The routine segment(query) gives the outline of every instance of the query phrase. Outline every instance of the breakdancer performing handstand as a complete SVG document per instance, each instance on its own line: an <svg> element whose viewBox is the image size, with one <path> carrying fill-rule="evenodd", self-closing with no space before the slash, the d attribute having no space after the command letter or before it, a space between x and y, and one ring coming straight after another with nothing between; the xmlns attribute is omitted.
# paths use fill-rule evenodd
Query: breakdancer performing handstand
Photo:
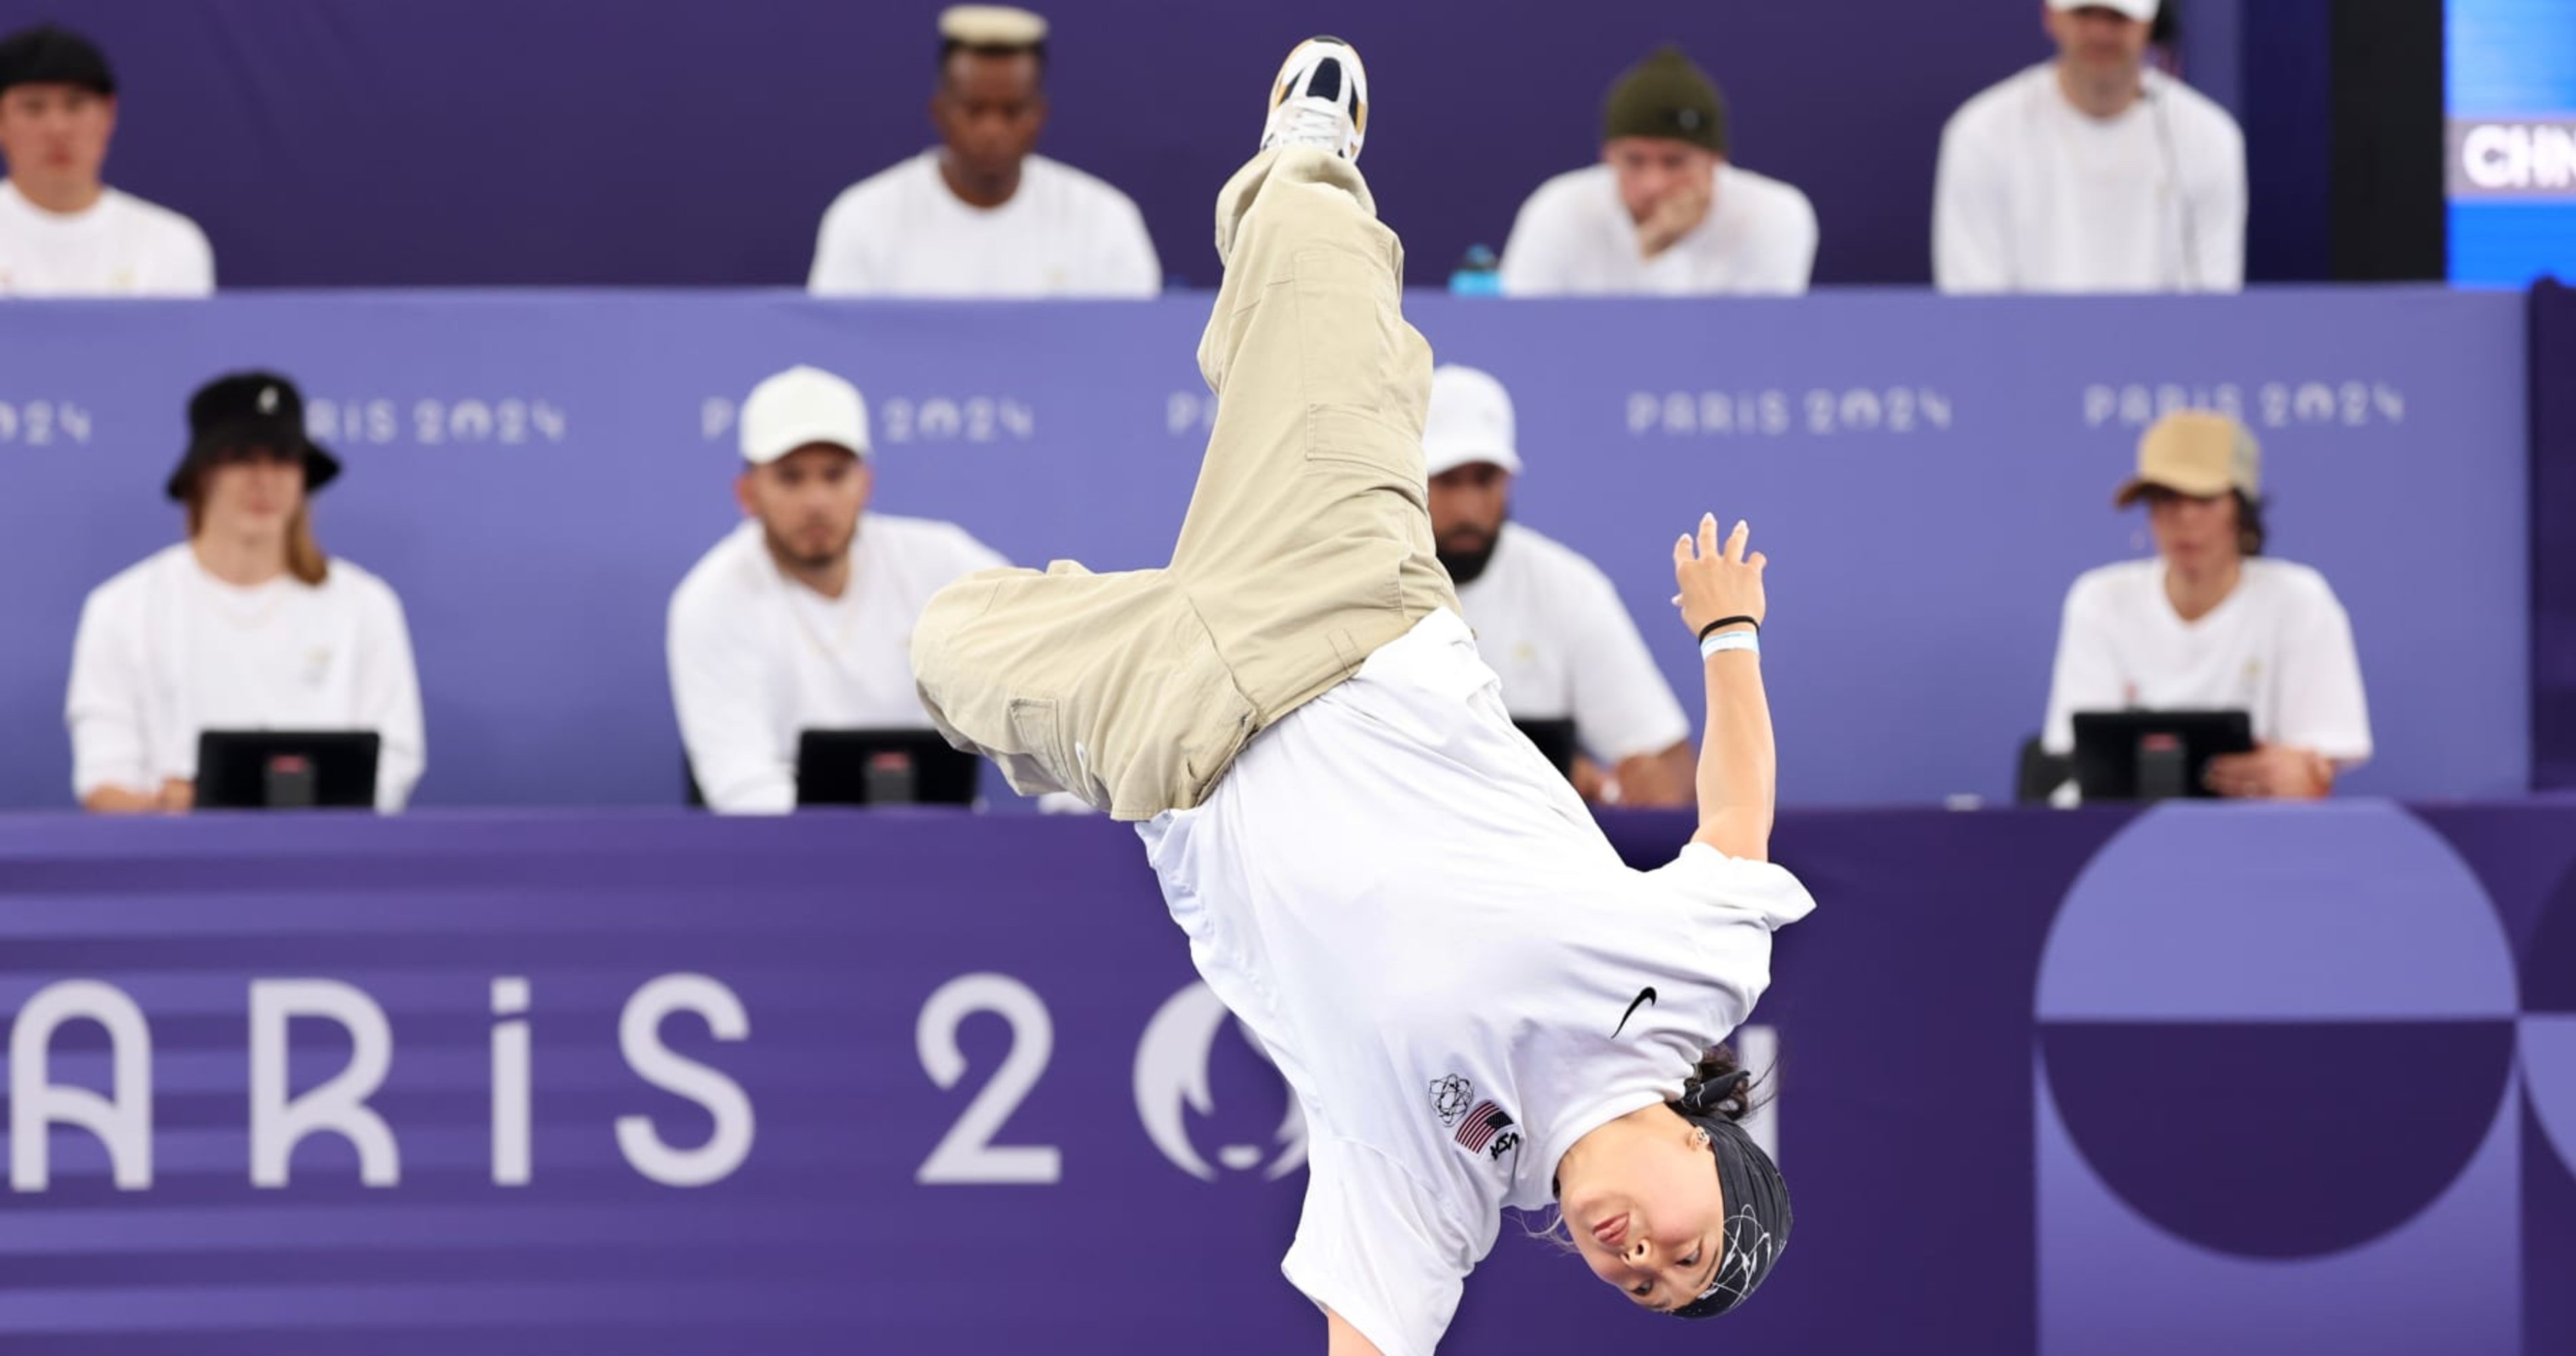
<svg viewBox="0 0 2576 1356"><path fill-rule="evenodd" d="M1097 576L1074 564L973 574L936 596L916 629L912 656L923 697L947 738L994 759L1023 793L1068 791L1138 828L1200 972L1282 1070L1309 1124L1310 1180L1285 1275L1326 1312L1330 1356L1430 1356L1506 1208L1559 1208L1572 1244L1599 1277L1653 1312L1700 1318L1728 1311L1764 1281L1786 1244L1792 1216L1776 1167L1737 1124L1752 1099L1722 1040L1746 1019L1768 982L1772 931L1814 907L1800 883L1768 860L1775 755L1758 654L1765 562L1740 521L1722 538L1713 515L1671 546L1681 617L1703 650L1708 712L1696 835L1669 866L1640 873L1623 865L1567 782L1513 726L1434 553L1420 446L1431 353L1400 313L1401 250L1355 166L1367 120L1366 75L1347 43L1316 37L1292 51L1273 90L1262 151L1224 187L1217 203L1217 247L1228 268L1198 354L1220 408L1186 520L1167 568Z"/></svg>

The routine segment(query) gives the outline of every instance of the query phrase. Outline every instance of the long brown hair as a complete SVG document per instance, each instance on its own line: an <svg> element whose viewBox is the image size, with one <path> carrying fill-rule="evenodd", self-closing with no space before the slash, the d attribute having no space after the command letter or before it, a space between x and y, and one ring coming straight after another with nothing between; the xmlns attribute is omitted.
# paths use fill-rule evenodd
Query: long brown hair
<svg viewBox="0 0 2576 1356"><path fill-rule="evenodd" d="M301 498L286 527L286 562L288 573L307 586L318 586L327 578L329 560L311 529L310 498ZM203 531L204 508L203 478L201 474L190 479L185 501L187 534L192 540Z"/></svg>

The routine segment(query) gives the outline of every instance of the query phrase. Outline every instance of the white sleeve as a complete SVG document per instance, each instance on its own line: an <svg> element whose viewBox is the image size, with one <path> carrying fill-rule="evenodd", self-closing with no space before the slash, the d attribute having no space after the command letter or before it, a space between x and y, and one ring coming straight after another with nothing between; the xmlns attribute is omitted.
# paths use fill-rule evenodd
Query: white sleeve
<svg viewBox="0 0 2576 1356"><path fill-rule="evenodd" d="M875 277L868 254L869 234L865 221L860 220L855 201L845 195L826 211L819 228L815 253L809 274L808 293L817 296L863 296L884 291L883 281Z"/></svg>
<svg viewBox="0 0 2576 1356"><path fill-rule="evenodd" d="M215 270L210 243L200 227L183 217L172 233L162 266L162 275L154 281L153 291L159 295L178 297L207 297L215 291Z"/></svg>
<svg viewBox="0 0 2576 1356"><path fill-rule="evenodd" d="M1282 1274L1309 1299L1345 1319L1386 1356L1431 1356L1451 1320L1478 1251L1471 1237L1417 1180L1376 1151L1362 1144L1318 1134L1310 1144L1309 1178L1296 1238L1282 1264Z"/></svg>
<svg viewBox="0 0 2576 1356"><path fill-rule="evenodd" d="M1944 293L2009 292L2015 285L2001 174L1984 146L1978 145L1972 126L1955 116L1943 132L1936 173L1933 231L1933 266L1935 288Z"/></svg>
<svg viewBox="0 0 2576 1356"><path fill-rule="evenodd" d="M1570 247L1564 212L1555 208L1549 181L1529 196L1517 213L1498 267L1498 283L1505 296L1533 296L1563 294L1571 289L1572 281L1567 263Z"/></svg>
<svg viewBox="0 0 2576 1356"><path fill-rule="evenodd" d="M2248 198L2244 135L2222 112L2212 150L2216 163L2202 192L2203 196L2194 213L2195 246L2202 290L2230 292L2240 291L2244 283L2245 240Z"/></svg>
<svg viewBox="0 0 2576 1356"><path fill-rule="evenodd" d="M2299 616L2281 651L2279 743L2316 751L2348 768L2366 761L2373 751L2364 690L2348 613L2321 578L2315 595Z"/></svg>
<svg viewBox="0 0 2576 1356"><path fill-rule="evenodd" d="M1671 863L1646 874L1649 881L1698 907L1715 908L1771 931L1804 918L1816 908L1813 897L1795 875L1777 863L1752 861L1730 856L1705 843L1694 842L1687 844Z"/></svg>
<svg viewBox="0 0 2576 1356"><path fill-rule="evenodd" d="M158 791L158 780L151 771L145 702L147 680L134 635L135 619L121 615L111 601L94 592L84 605L76 634L66 702L66 718L73 750L73 790L80 799L99 789L111 786L144 793Z"/></svg>
<svg viewBox="0 0 2576 1356"><path fill-rule="evenodd" d="M383 813L401 812L425 769L425 731L416 667L405 616L397 594L383 585L379 596L369 604L362 621L355 679L356 724L380 735L377 807Z"/></svg>
<svg viewBox="0 0 2576 1356"><path fill-rule="evenodd" d="M1814 262L1819 242L1819 225L1812 203L1802 191L1784 184L1783 200L1759 243L1759 259L1745 290L1761 294L1802 295L1811 287Z"/></svg>
<svg viewBox="0 0 2576 1356"><path fill-rule="evenodd" d="M2042 736L2042 748L2050 754L2064 756L2073 753L2072 714L2081 711L2117 711L2130 705L2129 694L2121 676L2115 640L2102 614L2102 592L2080 578L2066 595Z"/></svg>
<svg viewBox="0 0 2576 1356"><path fill-rule="evenodd" d="M1149 232L1139 210L1131 200L1113 191L1104 217L1102 246L1096 273L1082 290L1087 294L1114 297L1150 298L1161 292L1162 272Z"/></svg>
<svg viewBox="0 0 2576 1356"><path fill-rule="evenodd" d="M720 813L785 813L795 808L794 752L781 744L777 728L762 703L769 686L759 664L760 648L727 613L722 600L693 598L685 586L675 594L668 613L666 647L675 711L693 776L708 807ZM742 600L734 600L736 617L748 610Z"/></svg>
<svg viewBox="0 0 2576 1356"><path fill-rule="evenodd" d="M1573 713L1580 742L1597 757L1614 764L1629 757L1656 754L1690 738L1691 722L1656 666L1644 638L1607 577L1586 563L1566 596L1575 604L1563 620L1573 669Z"/></svg>

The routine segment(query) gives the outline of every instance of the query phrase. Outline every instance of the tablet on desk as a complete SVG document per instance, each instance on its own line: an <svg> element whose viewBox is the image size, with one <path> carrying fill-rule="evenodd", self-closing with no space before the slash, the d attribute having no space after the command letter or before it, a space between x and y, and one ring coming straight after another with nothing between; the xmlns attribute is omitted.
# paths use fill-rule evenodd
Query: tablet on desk
<svg viewBox="0 0 2576 1356"><path fill-rule="evenodd" d="M936 731L927 729L807 729L800 735L796 773L799 806L917 804L971 805L975 801L981 759L951 746Z"/></svg>
<svg viewBox="0 0 2576 1356"><path fill-rule="evenodd" d="M2254 747L2248 712L2239 710L2128 710L2112 712L2076 712L2073 717L2075 775L2084 802L2150 800L2182 796L2203 797L2211 795L2202 782L2206 763L2215 755L2250 752Z"/></svg>
<svg viewBox="0 0 2576 1356"><path fill-rule="evenodd" d="M207 730L200 733L194 804L201 809L374 808L382 738L374 731L246 731Z"/></svg>

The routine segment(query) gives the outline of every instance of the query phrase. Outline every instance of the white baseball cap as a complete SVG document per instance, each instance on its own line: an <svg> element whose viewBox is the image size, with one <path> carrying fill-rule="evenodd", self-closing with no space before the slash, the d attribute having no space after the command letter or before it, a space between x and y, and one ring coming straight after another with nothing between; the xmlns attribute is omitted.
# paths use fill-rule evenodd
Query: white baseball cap
<svg viewBox="0 0 2576 1356"><path fill-rule="evenodd" d="M2134 21L2152 23L2156 17L2160 6L2158 0L2047 0L2051 9L2062 12L2088 8L2105 8L2113 10Z"/></svg>
<svg viewBox="0 0 2576 1356"><path fill-rule="evenodd" d="M1434 370L1423 440L1427 477L1434 477L1464 465L1487 462L1515 475L1523 470L1516 451L1514 410L1508 393L1496 378L1480 370L1458 365L1441 365Z"/></svg>
<svg viewBox="0 0 2576 1356"><path fill-rule="evenodd" d="M754 388L741 407L739 420L740 450L747 463L766 465L801 447L818 443L836 445L865 458L870 452L866 405L859 391L845 379L811 366L799 365L765 379Z"/></svg>

